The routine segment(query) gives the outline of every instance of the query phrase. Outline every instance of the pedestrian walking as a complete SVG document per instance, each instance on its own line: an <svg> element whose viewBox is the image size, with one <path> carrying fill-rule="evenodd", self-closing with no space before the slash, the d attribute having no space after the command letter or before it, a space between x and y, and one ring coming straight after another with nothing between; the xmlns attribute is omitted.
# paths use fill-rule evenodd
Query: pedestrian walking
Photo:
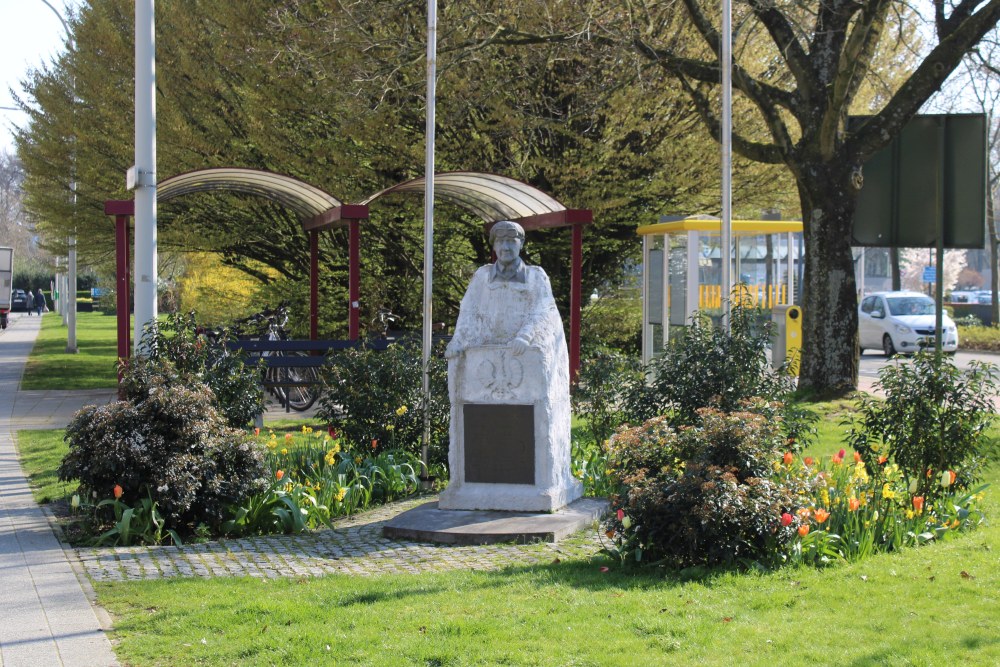
<svg viewBox="0 0 1000 667"><path fill-rule="evenodd" d="M43 311L46 307L46 300L41 288L37 288L34 295L35 301L34 305L38 315L41 316Z"/></svg>
<svg viewBox="0 0 1000 667"><path fill-rule="evenodd" d="M26 291L26 311L29 316L31 316L34 308L34 295L30 289Z"/></svg>

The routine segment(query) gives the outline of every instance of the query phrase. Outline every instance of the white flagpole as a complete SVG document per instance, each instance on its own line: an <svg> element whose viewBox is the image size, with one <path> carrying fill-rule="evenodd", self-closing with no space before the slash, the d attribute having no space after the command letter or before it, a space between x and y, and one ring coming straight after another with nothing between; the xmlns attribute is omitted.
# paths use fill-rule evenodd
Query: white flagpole
<svg viewBox="0 0 1000 667"><path fill-rule="evenodd" d="M421 457L423 467L422 476L427 483L429 474L428 464L430 433L430 361L432 342L433 245L434 179L435 157L436 59L437 0L428 0L427 21L427 80L425 145L426 150L424 216L424 270L423 293L423 363L422 386L424 406L424 425Z"/></svg>
<svg viewBox="0 0 1000 667"><path fill-rule="evenodd" d="M729 330L731 298L733 285L731 272L732 252L732 190L731 183L732 161L732 51L731 0L722 0L722 29L720 57L722 92L721 128L722 166L721 182L722 188L721 254L722 317L725 330Z"/></svg>

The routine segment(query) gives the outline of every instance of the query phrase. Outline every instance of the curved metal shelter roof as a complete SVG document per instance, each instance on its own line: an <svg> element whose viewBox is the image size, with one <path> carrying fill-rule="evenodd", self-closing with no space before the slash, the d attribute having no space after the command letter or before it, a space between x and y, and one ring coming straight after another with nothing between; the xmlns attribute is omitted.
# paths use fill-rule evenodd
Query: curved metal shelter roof
<svg viewBox="0 0 1000 667"><path fill-rule="evenodd" d="M157 187L157 200L163 201L180 196L199 192L218 191L238 192L260 196L279 203L292 209L304 220L312 219L343 205L339 200L322 190L299 180L272 172L242 168L212 168L178 174L162 181Z"/></svg>
<svg viewBox="0 0 1000 667"><path fill-rule="evenodd" d="M463 171L435 174L434 181L435 196L444 201L458 205L477 215L485 222L489 223L501 220L516 220L566 211L566 207L550 196L528 184L500 175ZM423 194L425 177L419 177L388 188L369 197L361 203L366 205L383 196L394 193L408 193Z"/></svg>

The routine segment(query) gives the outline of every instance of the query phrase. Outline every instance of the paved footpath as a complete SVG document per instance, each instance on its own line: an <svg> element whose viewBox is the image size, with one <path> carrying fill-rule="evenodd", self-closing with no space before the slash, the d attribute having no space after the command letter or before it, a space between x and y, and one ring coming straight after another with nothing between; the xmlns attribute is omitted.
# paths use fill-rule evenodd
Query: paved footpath
<svg viewBox="0 0 1000 667"><path fill-rule="evenodd" d="M45 515L34 501L16 455L13 436L16 425L12 422L17 391L24 366L38 333L41 317L20 317L0 334L0 578L0 663L3 667L38 666L66 666L95 667L118 664L104 630L108 617L92 603L89 582L74 570L74 555L65 551L56 537Z"/></svg>

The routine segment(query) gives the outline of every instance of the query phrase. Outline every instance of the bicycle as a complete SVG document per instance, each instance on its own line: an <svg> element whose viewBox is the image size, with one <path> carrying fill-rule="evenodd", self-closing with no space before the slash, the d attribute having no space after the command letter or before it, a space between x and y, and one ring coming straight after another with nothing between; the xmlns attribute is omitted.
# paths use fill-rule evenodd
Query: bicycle
<svg viewBox="0 0 1000 667"><path fill-rule="evenodd" d="M388 334L390 325L401 321L401 318L393 313L388 308L379 308L369 327L369 331L372 332L372 338L379 340L386 340L390 338Z"/></svg>
<svg viewBox="0 0 1000 667"><path fill-rule="evenodd" d="M319 397L319 370L314 367L301 367L278 364L272 365L265 363L263 374L264 385L277 399L281 406L300 412L309 409ZM249 338L264 341L288 341L288 334L284 327L288 322L287 307L282 304L272 310L266 310L246 318L243 323L256 326L256 336ZM276 350L264 348L257 355L265 359L269 357L295 357L310 356L308 352L302 351Z"/></svg>

